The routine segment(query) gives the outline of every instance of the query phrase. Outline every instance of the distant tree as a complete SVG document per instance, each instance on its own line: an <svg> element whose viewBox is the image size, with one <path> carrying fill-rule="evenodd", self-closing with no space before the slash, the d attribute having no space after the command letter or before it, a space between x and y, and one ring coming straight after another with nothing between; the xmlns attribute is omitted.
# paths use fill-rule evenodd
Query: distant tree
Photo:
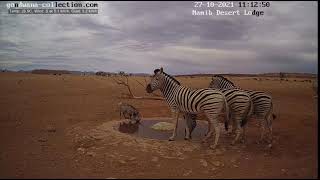
<svg viewBox="0 0 320 180"><path fill-rule="evenodd" d="M134 95L130 85L129 82L130 77L126 75L122 75L121 77L111 77L115 83L124 87L128 90L128 93L124 94L123 94L122 98L142 99L147 99L160 100L164 100L164 98L157 94L153 93L151 93L155 96L136 96ZM133 79L137 82L142 86L145 88L143 89L145 89L147 85L144 85L140 82L135 79ZM147 84L146 80L145 81Z"/></svg>
<svg viewBox="0 0 320 180"><path fill-rule="evenodd" d="M119 74L120 76L124 76L125 74L125 72L124 71L120 71Z"/></svg>
<svg viewBox="0 0 320 180"><path fill-rule="evenodd" d="M282 72L279 73L280 81L284 80L285 74Z"/></svg>

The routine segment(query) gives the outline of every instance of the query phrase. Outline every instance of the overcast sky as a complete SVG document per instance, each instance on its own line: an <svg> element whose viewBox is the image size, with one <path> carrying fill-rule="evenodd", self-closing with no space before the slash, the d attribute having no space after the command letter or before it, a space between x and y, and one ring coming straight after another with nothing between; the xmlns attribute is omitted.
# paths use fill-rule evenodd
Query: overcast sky
<svg viewBox="0 0 320 180"><path fill-rule="evenodd" d="M155 68L164 67L166 72L174 74L205 73L251 73L286 72L317 73L318 44L317 23L318 6L316 2L271 2L271 8L257 8L257 10L264 10L264 17L248 16L192 16L192 10L194 5L193 1L183 2L144 2L98 2L99 14L92 15L12 15L7 12L6 2L0 2L0 69L27 70L43 68L50 69L60 69L90 71L108 71L112 72L123 71L136 73L140 72L151 73ZM232 8L210 8L212 9L231 10Z"/></svg>

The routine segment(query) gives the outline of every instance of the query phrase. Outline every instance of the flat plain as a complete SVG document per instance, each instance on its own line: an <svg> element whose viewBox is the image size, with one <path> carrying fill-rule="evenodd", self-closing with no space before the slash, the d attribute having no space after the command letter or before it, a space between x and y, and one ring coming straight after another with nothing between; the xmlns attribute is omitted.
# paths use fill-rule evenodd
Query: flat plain
<svg viewBox="0 0 320 180"><path fill-rule="evenodd" d="M274 138L274 145L272 149L268 149L265 144L255 144L259 136L259 130L255 119L250 119L248 126L247 141L244 145L239 143L233 146L226 142L232 139L223 136L216 150L210 150L207 145L191 141L178 140L174 142L133 138L109 130L103 131L104 126L119 119L118 103L122 101L133 105L139 109L143 118L164 117L170 117L169 109L166 103L160 100L140 99L122 99L122 94L128 92L125 88L117 84L109 77L90 75L86 76L74 75L44 75L25 73L0 73L0 142L0 178L7 178L316 178L318 170L318 123L317 98L314 98L314 92L308 78L300 78L290 77L285 81L281 81L276 77L260 77L259 79L252 77L226 77L243 89L263 90L273 96L274 112L277 117L273 122ZM183 85L194 88L201 88L208 87L211 77L177 77ZM144 77L129 77L131 89L136 96L148 96L144 88L134 80L144 83Z"/></svg>

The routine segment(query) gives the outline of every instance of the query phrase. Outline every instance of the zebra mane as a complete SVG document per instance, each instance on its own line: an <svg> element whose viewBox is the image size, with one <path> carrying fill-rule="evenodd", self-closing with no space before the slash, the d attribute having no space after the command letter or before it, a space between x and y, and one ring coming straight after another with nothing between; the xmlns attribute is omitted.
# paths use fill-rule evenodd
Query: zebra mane
<svg viewBox="0 0 320 180"><path fill-rule="evenodd" d="M170 75L164 72L163 73L164 75L168 77L179 85L181 85L180 82Z"/></svg>
<svg viewBox="0 0 320 180"><path fill-rule="evenodd" d="M179 85L181 85L180 82L170 75L164 72L161 72L170 79L172 80ZM161 70L159 69L155 69L154 72L155 75L157 73Z"/></svg>
<svg viewBox="0 0 320 180"><path fill-rule="evenodd" d="M221 75L216 75L212 76L215 77L223 79L228 82L234 86L235 86L233 82Z"/></svg>

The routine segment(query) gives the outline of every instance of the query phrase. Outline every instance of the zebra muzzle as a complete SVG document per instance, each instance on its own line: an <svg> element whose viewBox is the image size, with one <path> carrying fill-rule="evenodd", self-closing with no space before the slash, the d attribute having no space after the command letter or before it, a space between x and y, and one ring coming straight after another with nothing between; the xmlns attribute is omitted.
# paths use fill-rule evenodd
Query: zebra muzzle
<svg viewBox="0 0 320 180"><path fill-rule="evenodd" d="M150 84L148 84L146 88L147 93L152 93L153 92Z"/></svg>

